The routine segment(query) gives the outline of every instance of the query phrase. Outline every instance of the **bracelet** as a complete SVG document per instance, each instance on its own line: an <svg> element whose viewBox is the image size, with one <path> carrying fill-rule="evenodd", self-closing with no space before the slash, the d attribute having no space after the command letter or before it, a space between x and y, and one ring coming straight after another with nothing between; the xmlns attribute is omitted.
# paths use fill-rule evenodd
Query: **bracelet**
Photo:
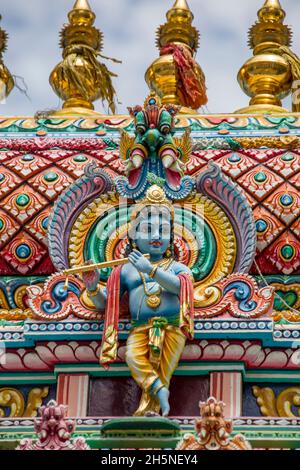
<svg viewBox="0 0 300 470"><path fill-rule="evenodd" d="M149 275L149 277L153 279L157 271L158 267L159 266L154 266L151 271Z"/></svg>
<svg viewBox="0 0 300 470"><path fill-rule="evenodd" d="M96 295L100 292L101 288L101 286L102 285L98 284L95 290L91 291L87 290L87 294L89 297L93 297L98 296Z"/></svg>

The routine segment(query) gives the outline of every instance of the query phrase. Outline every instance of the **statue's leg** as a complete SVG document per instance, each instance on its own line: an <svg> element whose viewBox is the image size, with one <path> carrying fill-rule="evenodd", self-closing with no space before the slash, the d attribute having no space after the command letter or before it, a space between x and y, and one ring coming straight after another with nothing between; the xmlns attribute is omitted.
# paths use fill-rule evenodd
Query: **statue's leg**
<svg viewBox="0 0 300 470"><path fill-rule="evenodd" d="M143 391L142 394L140 402L137 410L135 411L134 416L144 416L149 413L149 415L153 414L155 415L159 415L160 409L160 404L159 400L155 397L151 395L150 391Z"/></svg>
<svg viewBox="0 0 300 470"><path fill-rule="evenodd" d="M140 404L135 414L137 416L142 416L149 412L159 413L160 405L158 399L154 396L150 394L151 387L158 378L158 374L157 371L150 362L149 357L149 327L140 327L133 330L128 337L126 349L126 361L133 377L136 382L143 390Z"/></svg>
<svg viewBox="0 0 300 470"><path fill-rule="evenodd" d="M180 329L174 326L168 325L165 331L165 336L164 343L162 351L160 364L158 373L161 380L168 388L172 376L174 372L177 367L183 351L185 344L186 340L186 336L182 333Z"/></svg>
<svg viewBox="0 0 300 470"><path fill-rule="evenodd" d="M139 408L136 413L136 415L143 415L148 411L159 413L161 407L162 416L168 416L170 410L169 401L169 386L172 375L177 366L184 348L186 340L186 338L179 328L170 325L165 328L163 345L159 361L155 361L152 363L155 370L158 374L157 379L152 384L150 388L150 394L148 391L143 393Z"/></svg>
<svg viewBox="0 0 300 470"><path fill-rule="evenodd" d="M163 415L166 416L169 414L169 394L168 390L171 378L177 366L183 351L186 342L186 338L179 328L169 325L165 331L165 336L164 341L158 373L161 383L165 385L158 393L158 397L160 401Z"/></svg>

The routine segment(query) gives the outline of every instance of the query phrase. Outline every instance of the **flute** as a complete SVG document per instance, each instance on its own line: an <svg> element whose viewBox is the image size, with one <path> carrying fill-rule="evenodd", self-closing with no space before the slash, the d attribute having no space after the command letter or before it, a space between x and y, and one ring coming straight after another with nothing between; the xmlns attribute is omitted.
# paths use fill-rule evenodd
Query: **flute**
<svg viewBox="0 0 300 470"><path fill-rule="evenodd" d="M103 262L101 263L89 264L72 268L67 269L61 272L66 276L65 287L64 285L65 290L69 287L68 276L74 274L78 274L86 272L89 272L98 269L103 269L125 264L129 262L129 258L123 258L121 259ZM149 254L144 254L143 256L147 259L151 258Z"/></svg>

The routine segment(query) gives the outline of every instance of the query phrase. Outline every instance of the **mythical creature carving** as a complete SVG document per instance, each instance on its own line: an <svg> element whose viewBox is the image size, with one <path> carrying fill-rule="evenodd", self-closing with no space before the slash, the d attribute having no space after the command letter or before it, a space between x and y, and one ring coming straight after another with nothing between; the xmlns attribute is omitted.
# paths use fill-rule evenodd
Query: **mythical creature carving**
<svg viewBox="0 0 300 470"><path fill-rule="evenodd" d="M206 402L199 402L201 418L195 421L195 429L197 434L197 438L192 434L186 434L178 444L175 450L206 450L210 451L217 450L225 451L250 450L252 449L250 444L243 435L239 434L231 438L230 435L233 429L232 422L233 421L224 419L224 402L218 402L214 397L210 397Z"/></svg>
<svg viewBox="0 0 300 470"><path fill-rule="evenodd" d="M116 185L118 192L124 197L134 198L142 196L151 184L149 180L149 174L153 174L160 179L164 180L164 190L170 199L181 199L189 194L193 188L193 180L189 177L184 177L185 165L189 159L192 147L192 143L189 129L180 137L174 137L175 117L179 110L178 106L170 105L162 106L160 100L155 94L151 94L145 102L144 107L138 106L128 109L135 122L135 133L133 137L125 131L121 132L120 155L124 162L128 179L124 177L117 178Z"/></svg>
<svg viewBox="0 0 300 470"><path fill-rule="evenodd" d="M82 437L78 437L72 440L72 435L75 430L75 422L70 419L66 419L66 415L67 407L63 405L59 405L52 399L46 406L42 406L39 410L41 418L35 420L34 428L38 439L35 443L32 439L26 439L22 440L16 450L90 450L90 448Z"/></svg>

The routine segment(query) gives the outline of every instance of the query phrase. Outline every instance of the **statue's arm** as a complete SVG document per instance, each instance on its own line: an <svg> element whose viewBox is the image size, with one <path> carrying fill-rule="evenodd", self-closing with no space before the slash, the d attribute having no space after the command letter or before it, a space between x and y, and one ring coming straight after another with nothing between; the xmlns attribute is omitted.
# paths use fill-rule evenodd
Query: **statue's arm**
<svg viewBox="0 0 300 470"><path fill-rule="evenodd" d="M162 269L158 267L152 277L158 284L166 290L176 295L180 295L180 283L179 274L184 272L188 274L192 277L192 274L188 267L180 263L175 263L174 268L174 273L169 272ZM139 271L145 273L149 275L153 272L154 267L149 260L144 257L138 250L133 250L130 254L128 258L131 263Z"/></svg>
<svg viewBox="0 0 300 470"><path fill-rule="evenodd" d="M179 295L180 293L180 281L179 277L175 274L165 271L161 268L158 268L153 278L158 284L166 290L174 294Z"/></svg>
<svg viewBox="0 0 300 470"><path fill-rule="evenodd" d="M84 273L83 279L87 288L89 298L95 306L97 310L105 310L106 306L107 296L107 288L101 288L100 283L100 274L98 270L91 273ZM125 278L123 272L123 268L121 272L120 285L120 299L126 289Z"/></svg>
<svg viewBox="0 0 300 470"><path fill-rule="evenodd" d="M97 295L92 296L90 294L89 296L90 300L92 301L95 306L97 310L105 310L107 298L107 289L106 288L100 289Z"/></svg>
<svg viewBox="0 0 300 470"><path fill-rule="evenodd" d="M160 284L164 289L174 294L179 295L180 293L180 283L179 274L183 273L187 273L188 275L192 276L190 269L186 266L179 263L175 263L174 269L174 273L169 272L162 269L163 268L158 268L154 276L154 280Z"/></svg>

